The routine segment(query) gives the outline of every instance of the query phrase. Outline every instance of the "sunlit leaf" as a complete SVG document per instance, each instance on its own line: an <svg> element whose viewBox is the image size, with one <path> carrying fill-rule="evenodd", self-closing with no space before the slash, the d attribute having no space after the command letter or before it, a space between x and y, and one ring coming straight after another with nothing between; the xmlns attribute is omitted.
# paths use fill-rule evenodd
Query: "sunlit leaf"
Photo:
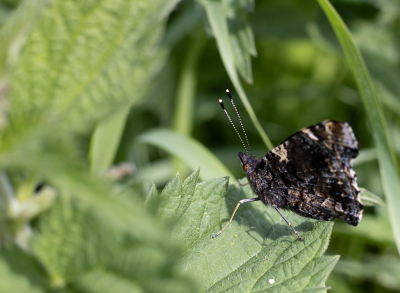
<svg viewBox="0 0 400 293"><path fill-rule="evenodd" d="M226 223L240 198L255 197L249 186L241 187L236 183L228 186L227 177L210 179L198 183L198 170L182 182L178 175L169 183L158 198L161 203L158 210L158 216L169 221L176 220L171 233L171 240L183 244L187 249L179 265L179 270L189 275L195 276L201 291L210 292L230 291L233 287L242 292L258 292L262 291L275 292L325 292L325 281L338 260L338 256L322 256L328 245L333 222L319 222L303 218L289 212L284 213L304 238L304 242L299 241L277 212L266 207L261 202L249 203L241 206L235 216L233 223L218 238L212 239L211 235L219 230Z"/></svg>
<svg viewBox="0 0 400 293"><path fill-rule="evenodd" d="M173 269L176 265L179 249L165 241L166 234L158 223L151 219L144 210L133 204L124 203L115 198L99 198L102 203L96 205L91 202L87 204L81 201L81 196L70 196L62 195L51 210L40 218L40 233L36 234L33 243L33 252L47 271L49 284L54 288L63 288L67 286L81 292L135 292L139 291L158 292L192 292L194 288L190 280L175 274ZM103 204L107 205L108 211L101 208Z"/></svg>
<svg viewBox="0 0 400 293"><path fill-rule="evenodd" d="M164 26L166 13L176 2L175 0L146 2L140 1L127 1L79 2L67 0L68 1L50 1L30 36L11 76L10 109L10 125L3 137L2 149L14 149L18 139L31 141L28 136L38 137L37 131L47 132L48 127L59 129L59 135L63 132L84 132L92 128L95 122L123 106L130 105L141 100L151 79L164 61L165 55L162 51L157 50Z"/></svg>
<svg viewBox="0 0 400 293"><path fill-rule="evenodd" d="M206 178L222 176L229 176L233 179L235 178L230 172L211 152L198 142L191 138L180 135L172 131L165 129L158 129L156 130L152 130L139 136L137 139L138 142L148 144L159 147L178 158L188 166L191 170L195 170L201 165L203 175L201 175L202 178Z"/></svg>
<svg viewBox="0 0 400 293"><path fill-rule="evenodd" d="M4 293L21 292L43 293L48 292L49 288L47 285L45 272L36 259L30 255L18 249L5 249L3 246L0 256L0 273L2 277L2 281L0 283L0 292Z"/></svg>

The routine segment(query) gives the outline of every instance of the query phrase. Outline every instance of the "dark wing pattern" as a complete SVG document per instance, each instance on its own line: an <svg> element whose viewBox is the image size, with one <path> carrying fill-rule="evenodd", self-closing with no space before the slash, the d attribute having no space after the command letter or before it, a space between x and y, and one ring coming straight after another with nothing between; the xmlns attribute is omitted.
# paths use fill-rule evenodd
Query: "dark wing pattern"
<svg viewBox="0 0 400 293"><path fill-rule="evenodd" d="M272 150L263 158L263 162L270 186L259 197L263 202L275 204L279 207L288 209L302 216L322 220L331 220L335 218L341 218L349 224L357 226L362 217L363 208L360 198L360 192L356 181L357 177L352 168L352 161L358 154L359 146L352 129L346 122L327 121L305 128L294 134Z"/></svg>

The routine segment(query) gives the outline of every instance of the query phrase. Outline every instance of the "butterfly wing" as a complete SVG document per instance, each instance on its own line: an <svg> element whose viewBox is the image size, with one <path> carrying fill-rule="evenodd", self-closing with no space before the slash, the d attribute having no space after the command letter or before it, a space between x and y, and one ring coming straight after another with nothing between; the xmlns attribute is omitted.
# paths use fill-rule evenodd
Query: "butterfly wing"
<svg viewBox="0 0 400 293"><path fill-rule="evenodd" d="M357 226L362 217L363 207L359 197L360 191L357 185L357 177L352 168L352 161L358 154L359 146L352 129L346 122L332 121L325 121L301 130L288 138L268 153L263 159L264 166L268 167L269 186L263 194L264 198L260 197L264 202L275 203L279 207L288 209L303 216L320 220L329 220L340 217L349 224Z"/></svg>

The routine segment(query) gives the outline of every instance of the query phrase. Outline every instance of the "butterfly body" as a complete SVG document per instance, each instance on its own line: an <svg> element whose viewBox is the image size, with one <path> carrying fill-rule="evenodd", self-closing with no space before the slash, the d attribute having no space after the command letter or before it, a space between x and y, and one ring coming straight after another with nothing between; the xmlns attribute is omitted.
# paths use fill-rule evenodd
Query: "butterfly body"
<svg viewBox="0 0 400 293"><path fill-rule="evenodd" d="M327 221L337 218L341 218L350 225L357 226L362 217L363 207L359 197L360 193L356 180L356 174L352 168L352 161L358 155L359 145L350 126L346 122L332 121L327 120L299 131L288 138L265 155L263 159L259 159L252 155L246 155L239 151L238 155L251 187L261 201L276 208L286 209L305 217L323 221Z"/></svg>

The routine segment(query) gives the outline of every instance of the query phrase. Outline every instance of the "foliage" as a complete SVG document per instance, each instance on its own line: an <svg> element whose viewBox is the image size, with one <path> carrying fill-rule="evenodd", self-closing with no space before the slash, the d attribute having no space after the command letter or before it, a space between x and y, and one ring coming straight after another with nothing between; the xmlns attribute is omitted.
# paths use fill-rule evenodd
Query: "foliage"
<svg viewBox="0 0 400 293"><path fill-rule="evenodd" d="M154 190L149 195L147 201L148 205L158 205L156 215L165 222L172 222L171 240L184 246L185 252L179 263L179 269L184 273L195 277L202 292L217 292L233 290L239 291L298 292L302 291L325 292L325 279L338 260L338 256L322 256L327 247L333 223L315 221L302 218L292 214L287 214L288 218L299 230L305 238L304 242L299 241L275 210L266 210L262 203L248 204L240 208L231 226L214 240L209 236L219 230L222 222L229 218L239 199L254 196L249 186L241 188L238 183L228 185L228 178L211 179L198 183L199 169L182 183L179 174L168 184L159 196Z"/></svg>
<svg viewBox="0 0 400 293"><path fill-rule="evenodd" d="M333 292L393 292L399 290L400 260L398 256L398 158L400 141L399 120L400 9L396 0L374 1L313 1L193 0L145 1L1 0L0 5L0 252L0 292L218 292L223 291L324 292L330 287ZM300 128L328 119L345 120L352 126L362 147L355 169L366 205L363 219L357 228L341 222L316 222L285 211L286 216L306 240L301 243L276 212L257 201L240 207L231 225L216 240L209 237L226 223L239 199L255 197L248 186L239 186L235 180L244 176L235 155L243 147L217 103L226 88L230 88L244 124L254 153L261 157L275 145ZM227 107L234 123L239 125L231 107Z"/></svg>

